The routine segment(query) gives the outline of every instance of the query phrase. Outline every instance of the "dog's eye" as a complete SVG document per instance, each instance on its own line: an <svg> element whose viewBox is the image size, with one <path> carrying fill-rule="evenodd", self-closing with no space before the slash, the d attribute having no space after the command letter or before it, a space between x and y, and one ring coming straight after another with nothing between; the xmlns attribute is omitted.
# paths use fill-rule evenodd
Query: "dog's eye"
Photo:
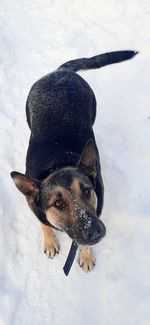
<svg viewBox="0 0 150 325"><path fill-rule="evenodd" d="M61 200L56 200L54 204L54 206L58 209L62 210L64 207L63 201Z"/></svg>
<svg viewBox="0 0 150 325"><path fill-rule="evenodd" d="M82 191L84 195L84 196L88 198L90 196L90 192L91 192L90 188L84 188Z"/></svg>

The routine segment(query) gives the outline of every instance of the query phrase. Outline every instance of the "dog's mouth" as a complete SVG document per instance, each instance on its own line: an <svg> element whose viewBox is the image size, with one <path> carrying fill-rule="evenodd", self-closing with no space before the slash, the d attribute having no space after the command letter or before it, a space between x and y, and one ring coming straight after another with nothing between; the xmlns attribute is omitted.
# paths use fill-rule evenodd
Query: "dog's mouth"
<svg viewBox="0 0 150 325"><path fill-rule="evenodd" d="M94 217L94 218L89 217L84 224L76 223L71 225L67 227L65 227L65 232L79 245L94 245L98 243L106 234L106 228L104 224L98 217Z"/></svg>

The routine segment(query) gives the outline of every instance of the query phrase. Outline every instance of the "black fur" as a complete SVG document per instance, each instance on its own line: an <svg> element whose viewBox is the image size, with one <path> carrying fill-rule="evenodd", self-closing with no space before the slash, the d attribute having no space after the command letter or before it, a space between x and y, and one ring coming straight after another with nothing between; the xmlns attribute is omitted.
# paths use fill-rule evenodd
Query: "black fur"
<svg viewBox="0 0 150 325"><path fill-rule="evenodd" d="M90 58L81 58L76 60L72 60L65 63L58 68L60 69L64 69L75 72L80 70L80 69L84 70L91 69L95 69L100 68L107 65L121 62L133 58L139 52L135 51L127 50L129 51L121 51L105 53L100 55L94 56Z"/></svg>
<svg viewBox="0 0 150 325"><path fill-rule="evenodd" d="M42 180L48 176L54 170L67 166L75 166L81 155L82 151L89 139L93 139L97 155L96 168L97 174L95 184L95 189L98 200L98 207L97 211L98 215L101 213L103 201L103 184L101 176L100 160L92 127L96 116L96 101L94 93L86 81L74 72L80 69L93 69L132 58L138 52L130 51L121 51L117 52L108 53L88 59L81 59L70 61L64 64L54 72L43 77L34 84L31 89L27 100L26 109L27 119L31 132L26 162L26 175L37 180ZM70 181L68 178L66 182Z"/></svg>

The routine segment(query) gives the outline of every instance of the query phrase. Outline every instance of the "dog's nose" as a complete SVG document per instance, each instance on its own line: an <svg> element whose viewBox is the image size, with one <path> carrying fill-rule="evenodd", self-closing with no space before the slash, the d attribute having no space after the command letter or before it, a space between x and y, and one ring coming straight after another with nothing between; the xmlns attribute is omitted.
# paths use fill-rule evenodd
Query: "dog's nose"
<svg viewBox="0 0 150 325"><path fill-rule="evenodd" d="M90 227L87 227L85 226L82 233L83 233L84 240L90 245L91 243L91 245L96 243L100 241L102 237L104 237L106 233L106 229L105 226L101 220L96 221L96 222L92 220L91 223Z"/></svg>

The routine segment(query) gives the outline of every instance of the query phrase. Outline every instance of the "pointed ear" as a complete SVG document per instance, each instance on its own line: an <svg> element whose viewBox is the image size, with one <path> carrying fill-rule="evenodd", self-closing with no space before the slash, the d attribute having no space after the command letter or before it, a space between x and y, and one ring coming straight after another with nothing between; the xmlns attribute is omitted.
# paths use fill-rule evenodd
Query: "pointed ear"
<svg viewBox="0 0 150 325"><path fill-rule="evenodd" d="M16 186L19 190L20 191L26 196L28 196L35 197L38 192L39 192L39 188L40 182L29 178L23 174L14 171L10 174Z"/></svg>
<svg viewBox="0 0 150 325"><path fill-rule="evenodd" d="M94 177L95 179L96 175L96 152L93 140L91 138L87 143L85 147L82 152L81 156L78 162L77 161L77 165L79 168L83 168L88 175Z"/></svg>

